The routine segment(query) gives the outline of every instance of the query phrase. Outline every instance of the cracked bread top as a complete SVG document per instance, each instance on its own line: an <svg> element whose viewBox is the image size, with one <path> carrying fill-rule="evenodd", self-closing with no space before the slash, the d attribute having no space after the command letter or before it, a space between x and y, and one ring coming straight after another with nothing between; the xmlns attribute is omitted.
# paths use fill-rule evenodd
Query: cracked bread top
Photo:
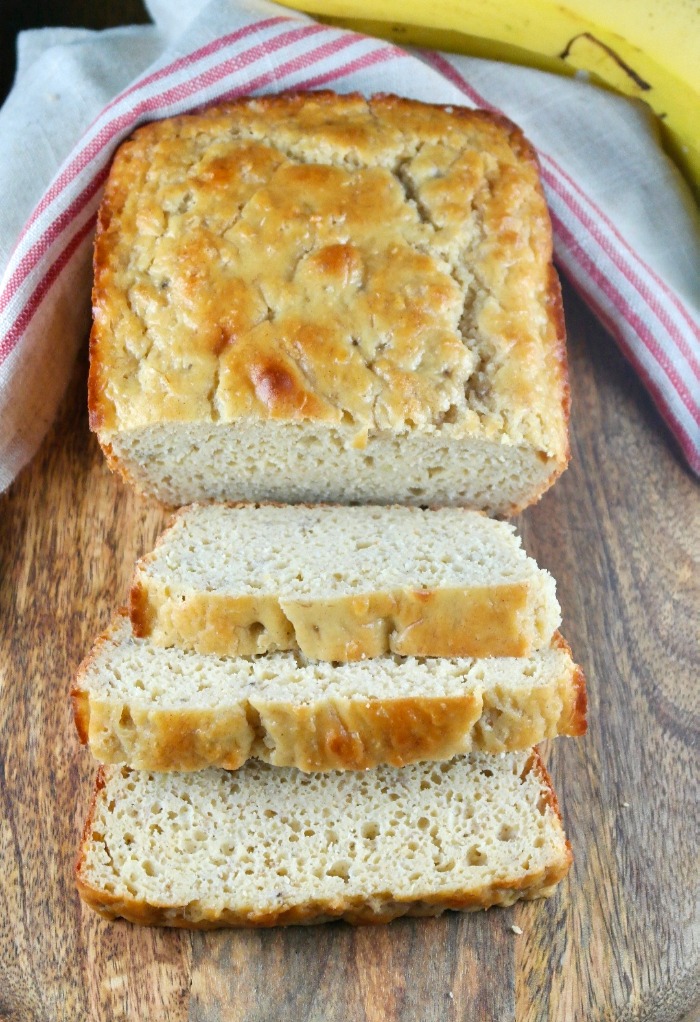
<svg viewBox="0 0 700 1022"><path fill-rule="evenodd" d="M251 99L141 127L117 152L100 212L95 254L94 323L91 339L90 424L101 436L162 422L232 422L242 419L313 420L355 429L359 447L372 431L446 430L457 436L483 436L509 443L528 443L550 456L565 457L568 395L559 283L551 263L551 230L533 151L515 126L485 112L427 105L394 97L312 93Z"/></svg>

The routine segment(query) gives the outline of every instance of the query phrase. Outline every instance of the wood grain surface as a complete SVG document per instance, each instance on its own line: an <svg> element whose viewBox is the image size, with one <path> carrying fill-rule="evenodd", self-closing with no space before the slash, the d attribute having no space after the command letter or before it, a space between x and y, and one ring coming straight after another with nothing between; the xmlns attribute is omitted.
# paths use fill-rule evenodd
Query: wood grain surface
<svg viewBox="0 0 700 1022"><path fill-rule="evenodd" d="M574 868L553 899L505 910L428 920L401 920L383 928L351 928L342 924L273 931L192 933L107 924L81 905L73 885L73 861L95 767L74 734L68 695L75 666L126 594L134 560L152 544L164 521L163 511L140 500L110 474L88 426L85 407L86 355L79 361L58 420L35 460L0 500L0 1021L5 1022L308 1022L432 1022L438 1020L508 1022L690 1022L700 1017L698 738L700 717L697 650L700 523L698 492L643 390L610 339L569 289L565 289L573 399L571 467L551 492L517 521L529 551L557 577L565 631L589 678L590 726L586 739L551 742L546 750L575 854ZM11 0L15 26L60 20L99 26L127 19L138 0L102 5Z"/></svg>

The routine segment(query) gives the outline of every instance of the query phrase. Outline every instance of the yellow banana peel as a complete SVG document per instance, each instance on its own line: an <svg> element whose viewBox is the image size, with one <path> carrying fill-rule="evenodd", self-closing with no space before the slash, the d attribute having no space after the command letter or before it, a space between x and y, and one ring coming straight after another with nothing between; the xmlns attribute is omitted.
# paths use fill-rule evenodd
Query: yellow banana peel
<svg viewBox="0 0 700 1022"><path fill-rule="evenodd" d="M307 12L322 21L391 40L397 44L433 48L529 66L566 75L584 72L594 84L646 102L657 115L660 140L696 193L700 197L700 20L694 0L570 0L566 6L549 0L279 0L287 6Z"/></svg>

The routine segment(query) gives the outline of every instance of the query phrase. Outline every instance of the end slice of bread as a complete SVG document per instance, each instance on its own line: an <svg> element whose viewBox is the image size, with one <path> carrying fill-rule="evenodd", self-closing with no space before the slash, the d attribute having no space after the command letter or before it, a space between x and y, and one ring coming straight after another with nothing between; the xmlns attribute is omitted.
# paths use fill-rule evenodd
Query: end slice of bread
<svg viewBox="0 0 700 1022"><path fill-rule="evenodd" d="M116 619L81 667L72 695L78 732L100 761L162 771L199 770L213 765L235 770L250 758L309 771L365 769L385 762L398 766L417 761L444 760L475 748L493 753L526 748L548 736L581 734L586 728L586 684L564 640L558 635L550 646L525 658L435 659L389 656L342 664L308 660L298 652L286 651L255 657L220 657L158 646L132 635L125 614Z"/></svg>
<svg viewBox="0 0 700 1022"><path fill-rule="evenodd" d="M352 923L385 922L402 915L437 915L447 909L472 910L549 896L571 866L572 854L563 830L555 793L537 751L498 756L474 755L440 765L415 765L398 770L386 767L360 774L305 774L254 763L235 773L211 769L195 774L162 774L136 771L126 767L100 769L78 856L76 884L83 900L107 919L122 917L136 923L201 928L230 926L263 927L344 919Z"/></svg>
<svg viewBox="0 0 700 1022"><path fill-rule="evenodd" d="M154 550L139 562L131 590L130 611L134 633L163 646L174 645L204 653L249 655L296 648L312 659L347 661L386 654L450 657L525 656L549 643L561 620L554 579L527 556L513 527L474 512L445 508L432 511L405 507L245 505L190 506L177 514Z"/></svg>
<svg viewBox="0 0 700 1022"><path fill-rule="evenodd" d="M173 506L212 499L467 506L498 515L512 514L538 498L567 466L569 397L561 290L552 261L552 232L534 150L515 126L496 114L384 95L364 96L310 92L241 98L218 107L144 125L119 147L99 212L95 252L89 391L90 422L111 465L141 491Z"/></svg>

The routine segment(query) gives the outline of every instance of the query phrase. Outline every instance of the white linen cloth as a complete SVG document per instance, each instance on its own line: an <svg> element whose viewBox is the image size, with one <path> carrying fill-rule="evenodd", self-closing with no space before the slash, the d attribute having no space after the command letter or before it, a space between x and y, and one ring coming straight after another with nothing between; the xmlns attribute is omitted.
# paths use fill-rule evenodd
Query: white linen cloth
<svg viewBox="0 0 700 1022"><path fill-rule="evenodd" d="M89 321L90 261L95 216L113 152L138 124L241 95L328 87L340 92L389 92L420 100L497 109L520 125L538 150L553 224L557 265L601 318L643 381L694 472L700 473L700 292L698 276L700 249L697 210L683 179L655 142L653 123L643 105L615 97L588 84L519 67L434 52L401 50L386 42L317 24L303 15L262 0L146 0L154 24L96 32L67 29L32 30L19 36L17 79L0 115L0 493L34 454L58 408L78 345L85 340Z"/></svg>

